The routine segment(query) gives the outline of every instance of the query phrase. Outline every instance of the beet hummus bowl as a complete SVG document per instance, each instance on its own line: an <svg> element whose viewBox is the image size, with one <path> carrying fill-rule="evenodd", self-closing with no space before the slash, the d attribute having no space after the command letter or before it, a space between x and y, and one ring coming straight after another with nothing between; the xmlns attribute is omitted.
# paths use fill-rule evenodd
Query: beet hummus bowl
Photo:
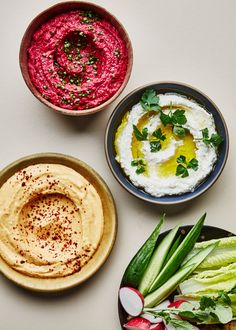
<svg viewBox="0 0 236 330"><path fill-rule="evenodd" d="M20 50L20 67L24 80L34 96L51 109L67 115L87 115L102 110L118 97L128 82L131 72L133 57L131 42L123 26L115 17L102 7L86 2L69 1L57 4L47 9L34 18L28 27L22 39Z"/></svg>

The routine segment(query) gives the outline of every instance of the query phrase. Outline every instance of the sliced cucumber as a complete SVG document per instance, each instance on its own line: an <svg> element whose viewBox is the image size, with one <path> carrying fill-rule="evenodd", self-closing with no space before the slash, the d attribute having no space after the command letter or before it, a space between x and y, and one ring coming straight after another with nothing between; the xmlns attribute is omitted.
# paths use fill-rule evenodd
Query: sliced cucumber
<svg viewBox="0 0 236 330"><path fill-rule="evenodd" d="M179 228L179 226L177 226L171 230L160 243L155 250L145 271L139 286L139 291L145 296L148 292L150 288L151 285L156 277L159 273L162 267L173 241Z"/></svg>
<svg viewBox="0 0 236 330"><path fill-rule="evenodd" d="M185 267L180 270L167 281L159 288L145 297L144 302L144 307L153 307L162 301L170 295L178 286L180 282L184 280L187 276L191 274L191 273L194 269L194 265L190 265L187 267Z"/></svg>
<svg viewBox="0 0 236 330"><path fill-rule="evenodd" d="M164 222L164 214L161 218L159 223L146 241L133 258L129 264L126 270L122 280L123 285L128 285L137 288L149 263L150 260L156 245L157 240L159 236L160 230Z"/></svg>
<svg viewBox="0 0 236 330"><path fill-rule="evenodd" d="M167 297L178 287L180 283L192 273L198 266L218 244L219 243L215 243L201 251L191 258L184 267L183 267L174 275L166 281L163 285L153 292L148 295L144 300L144 306L147 307L152 307L159 303Z"/></svg>
<svg viewBox="0 0 236 330"><path fill-rule="evenodd" d="M193 227L171 257L162 270L157 276L153 282L150 288L149 292L151 292L162 286L162 284L166 282L176 271L179 267L189 252L190 252L199 236L206 216L206 212Z"/></svg>
<svg viewBox="0 0 236 330"><path fill-rule="evenodd" d="M166 258L164 262L164 266L167 263L176 250L180 244L180 243L182 236L183 235L179 235L171 247L170 251L168 253Z"/></svg>

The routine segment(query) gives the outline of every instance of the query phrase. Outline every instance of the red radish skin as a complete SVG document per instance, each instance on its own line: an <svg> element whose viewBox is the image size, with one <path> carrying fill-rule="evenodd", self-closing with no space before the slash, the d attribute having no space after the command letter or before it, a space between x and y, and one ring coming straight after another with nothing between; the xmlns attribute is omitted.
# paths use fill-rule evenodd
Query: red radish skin
<svg viewBox="0 0 236 330"><path fill-rule="evenodd" d="M186 300L177 300L171 303L166 307L170 308L179 308L182 303L187 302L189 301Z"/></svg>
<svg viewBox="0 0 236 330"><path fill-rule="evenodd" d="M165 327L163 322L161 322L161 323L153 325L150 326L150 330L165 330Z"/></svg>
<svg viewBox="0 0 236 330"><path fill-rule="evenodd" d="M142 312L144 304L144 298L140 292L138 290L131 287L122 287L119 292L119 296L121 304L125 311L130 315L134 317L139 316Z"/></svg>
<svg viewBox="0 0 236 330"><path fill-rule="evenodd" d="M131 330L150 330L151 322L141 317L136 317L127 322L124 326L124 328Z"/></svg>

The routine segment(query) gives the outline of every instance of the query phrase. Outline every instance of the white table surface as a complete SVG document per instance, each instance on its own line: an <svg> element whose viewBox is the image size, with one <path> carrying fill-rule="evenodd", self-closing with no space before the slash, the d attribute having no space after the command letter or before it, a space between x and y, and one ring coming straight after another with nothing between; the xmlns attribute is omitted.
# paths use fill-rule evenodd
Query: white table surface
<svg viewBox="0 0 236 330"><path fill-rule="evenodd" d="M208 214L206 223L236 232L236 109L235 105L236 89L236 0L164 0L99 0L93 1L109 9L124 25L132 41L134 53L134 64L130 81L120 97L112 106L102 112L87 118L76 118L59 115L47 110L30 92L23 81L18 64L18 54L20 42L27 25L38 13L56 2L49 0L2 1L0 27L1 35L0 108L1 112L0 125L0 168L21 157L33 153L50 151L64 153L77 157L91 165L107 182L114 196L117 205L119 226L117 240L113 251L104 267L91 279L85 284L68 293L49 297L40 296L17 287L0 275L0 330L120 330L117 309L117 293L121 277L128 262L154 227L163 209L167 214L167 220L164 229L168 229L178 222L182 224L192 224L206 210ZM138 200L123 189L113 177L106 162L103 145L106 123L116 103L136 87L150 82L168 80L187 83L201 90L214 100L223 113L229 129L230 137L230 151L228 161L223 173L213 188L201 197L191 203L177 207L160 207Z"/></svg>

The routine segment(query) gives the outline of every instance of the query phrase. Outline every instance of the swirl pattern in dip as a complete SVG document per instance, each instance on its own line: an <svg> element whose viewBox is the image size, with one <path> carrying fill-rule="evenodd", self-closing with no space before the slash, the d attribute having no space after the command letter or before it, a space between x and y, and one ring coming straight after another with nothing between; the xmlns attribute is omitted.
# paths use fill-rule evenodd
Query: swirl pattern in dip
<svg viewBox="0 0 236 330"><path fill-rule="evenodd" d="M99 196L96 190L86 179L73 169L59 164L37 164L26 168L16 173L5 182L0 190L0 255L13 269L30 276L42 278L55 278L69 275L79 271L92 257L99 245L103 232L103 226L104 222L102 204Z"/></svg>
<svg viewBox="0 0 236 330"><path fill-rule="evenodd" d="M71 110L82 110L95 107L103 103L113 96L121 86L124 80L127 71L128 55L125 43L122 39L117 29L106 19L90 11L77 11L65 12L51 19L40 27L33 36L28 52L28 68L30 77L32 82L44 98L53 104L60 107Z"/></svg>
<svg viewBox="0 0 236 330"><path fill-rule="evenodd" d="M192 191L209 175L212 170L217 159L217 149L209 143L207 145L203 140L203 131L207 129L209 136L217 134L213 116L200 105L194 101L177 94L162 94L158 96L160 109L164 115L168 115L171 111L173 113L177 110L184 113L187 122L180 126L187 133L182 137L176 136L173 132L173 126L163 124L160 118L160 111L145 111L140 102L131 109L132 110L127 112L117 130L115 137L115 143L116 159L130 180L134 185L143 189L148 193L154 196L159 197L169 195L177 195ZM181 169L185 169L185 175L176 175L178 165L182 166L177 162L184 156L186 162ZM138 140L134 133L134 126L141 132L147 135L143 141ZM163 140L154 138L153 133L159 129L164 136ZM152 142L159 144L160 148L153 151L150 147ZM192 159L194 161L189 166Z"/></svg>

